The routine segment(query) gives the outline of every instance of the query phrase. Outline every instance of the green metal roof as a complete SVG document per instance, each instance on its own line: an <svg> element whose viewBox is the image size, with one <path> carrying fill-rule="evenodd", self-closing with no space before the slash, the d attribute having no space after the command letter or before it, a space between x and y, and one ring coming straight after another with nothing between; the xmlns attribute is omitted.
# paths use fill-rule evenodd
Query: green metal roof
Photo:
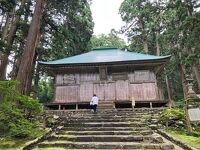
<svg viewBox="0 0 200 150"><path fill-rule="evenodd" d="M39 63L41 64L48 65L55 65L74 64L85 64L102 63L118 62L137 61L148 61L157 60L168 59L171 57L169 56L157 56L145 54L137 53L135 52L123 51L119 49L115 48L96 48L89 52L74 56L69 57L62 59L52 61L44 62L40 61Z"/></svg>

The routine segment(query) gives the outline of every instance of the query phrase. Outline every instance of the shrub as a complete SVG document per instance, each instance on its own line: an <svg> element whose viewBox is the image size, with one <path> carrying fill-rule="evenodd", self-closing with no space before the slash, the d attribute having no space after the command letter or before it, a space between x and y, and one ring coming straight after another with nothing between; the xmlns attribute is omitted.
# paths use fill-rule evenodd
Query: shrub
<svg viewBox="0 0 200 150"><path fill-rule="evenodd" d="M184 111L182 109L174 108L168 108L164 110L161 114L160 120L166 125L167 128L169 125L170 122L170 125L176 124L178 122L183 122L184 120Z"/></svg>
<svg viewBox="0 0 200 150"><path fill-rule="evenodd" d="M30 136L34 129L34 125L37 119L36 119L42 109L42 105L36 100L30 97L22 95L16 90L16 85L19 83L16 81L0 81L0 91L1 95L0 110L0 134L5 136L18 137L26 137Z"/></svg>

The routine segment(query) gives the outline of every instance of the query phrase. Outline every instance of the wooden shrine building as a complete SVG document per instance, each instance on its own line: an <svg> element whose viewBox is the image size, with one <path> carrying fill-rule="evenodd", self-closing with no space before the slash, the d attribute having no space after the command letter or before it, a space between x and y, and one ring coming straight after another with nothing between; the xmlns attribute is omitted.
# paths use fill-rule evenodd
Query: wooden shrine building
<svg viewBox="0 0 200 150"><path fill-rule="evenodd" d="M55 77L54 90L54 99L50 104L46 105L51 109L61 110L66 109L83 109L89 107L89 102L94 93L100 98L100 106L123 107L131 107L131 102L134 98L135 103L135 107L158 107L162 106L167 103L164 100L161 88L157 85L156 75L161 72L165 63L169 61L170 56L156 56L120 50L115 48L96 48L89 52L82 54L66 58L53 61L45 62L38 62L47 70L50 75Z"/></svg>

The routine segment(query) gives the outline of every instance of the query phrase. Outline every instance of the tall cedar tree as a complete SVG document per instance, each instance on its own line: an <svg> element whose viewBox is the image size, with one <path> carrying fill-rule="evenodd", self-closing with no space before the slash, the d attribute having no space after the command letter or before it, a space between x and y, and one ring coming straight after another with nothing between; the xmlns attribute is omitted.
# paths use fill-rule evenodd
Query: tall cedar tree
<svg viewBox="0 0 200 150"><path fill-rule="evenodd" d="M30 91L30 85L32 78L32 69L33 61L35 54L35 49L38 43L38 39L40 35L40 26L43 9L45 5L45 0L37 0L31 24L29 30L26 43L25 44L24 52L23 53L21 62L17 76L17 80L21 81L20 82L19 86L17 87L18 91L22 94L28 95Z"/></svg>

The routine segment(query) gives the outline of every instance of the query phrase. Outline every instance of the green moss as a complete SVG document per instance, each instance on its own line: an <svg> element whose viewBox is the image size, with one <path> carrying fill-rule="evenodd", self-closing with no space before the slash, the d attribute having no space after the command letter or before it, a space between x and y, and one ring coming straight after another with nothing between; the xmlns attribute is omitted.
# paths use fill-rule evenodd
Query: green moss
<svg viewBox="0 0 200 150"><path fill-rule="evenodd" d="M184 130L178 130L172 129L168 129L167 132L169 133L174 137L189 145L198 149L200 149L200 137L190 136L192 135L187 135L187 132Z"/></svg>
<svg viewBox="0 0 200 150"><path fill-rule="evenodd" d="M26 145L24 144L35 139L36 138L41 136L45 134L47 132L43 130L35 130L34 133L32 133L31 137L27 138L0 138L0 150L18 150L22 147Z"/></svg>
<svg viewBox="0 0 200 150"><path fill-rule="evenodd" d="M40 148L40 150L66 150L66 148L61 148L58 147L54 148Z"/></svg>

